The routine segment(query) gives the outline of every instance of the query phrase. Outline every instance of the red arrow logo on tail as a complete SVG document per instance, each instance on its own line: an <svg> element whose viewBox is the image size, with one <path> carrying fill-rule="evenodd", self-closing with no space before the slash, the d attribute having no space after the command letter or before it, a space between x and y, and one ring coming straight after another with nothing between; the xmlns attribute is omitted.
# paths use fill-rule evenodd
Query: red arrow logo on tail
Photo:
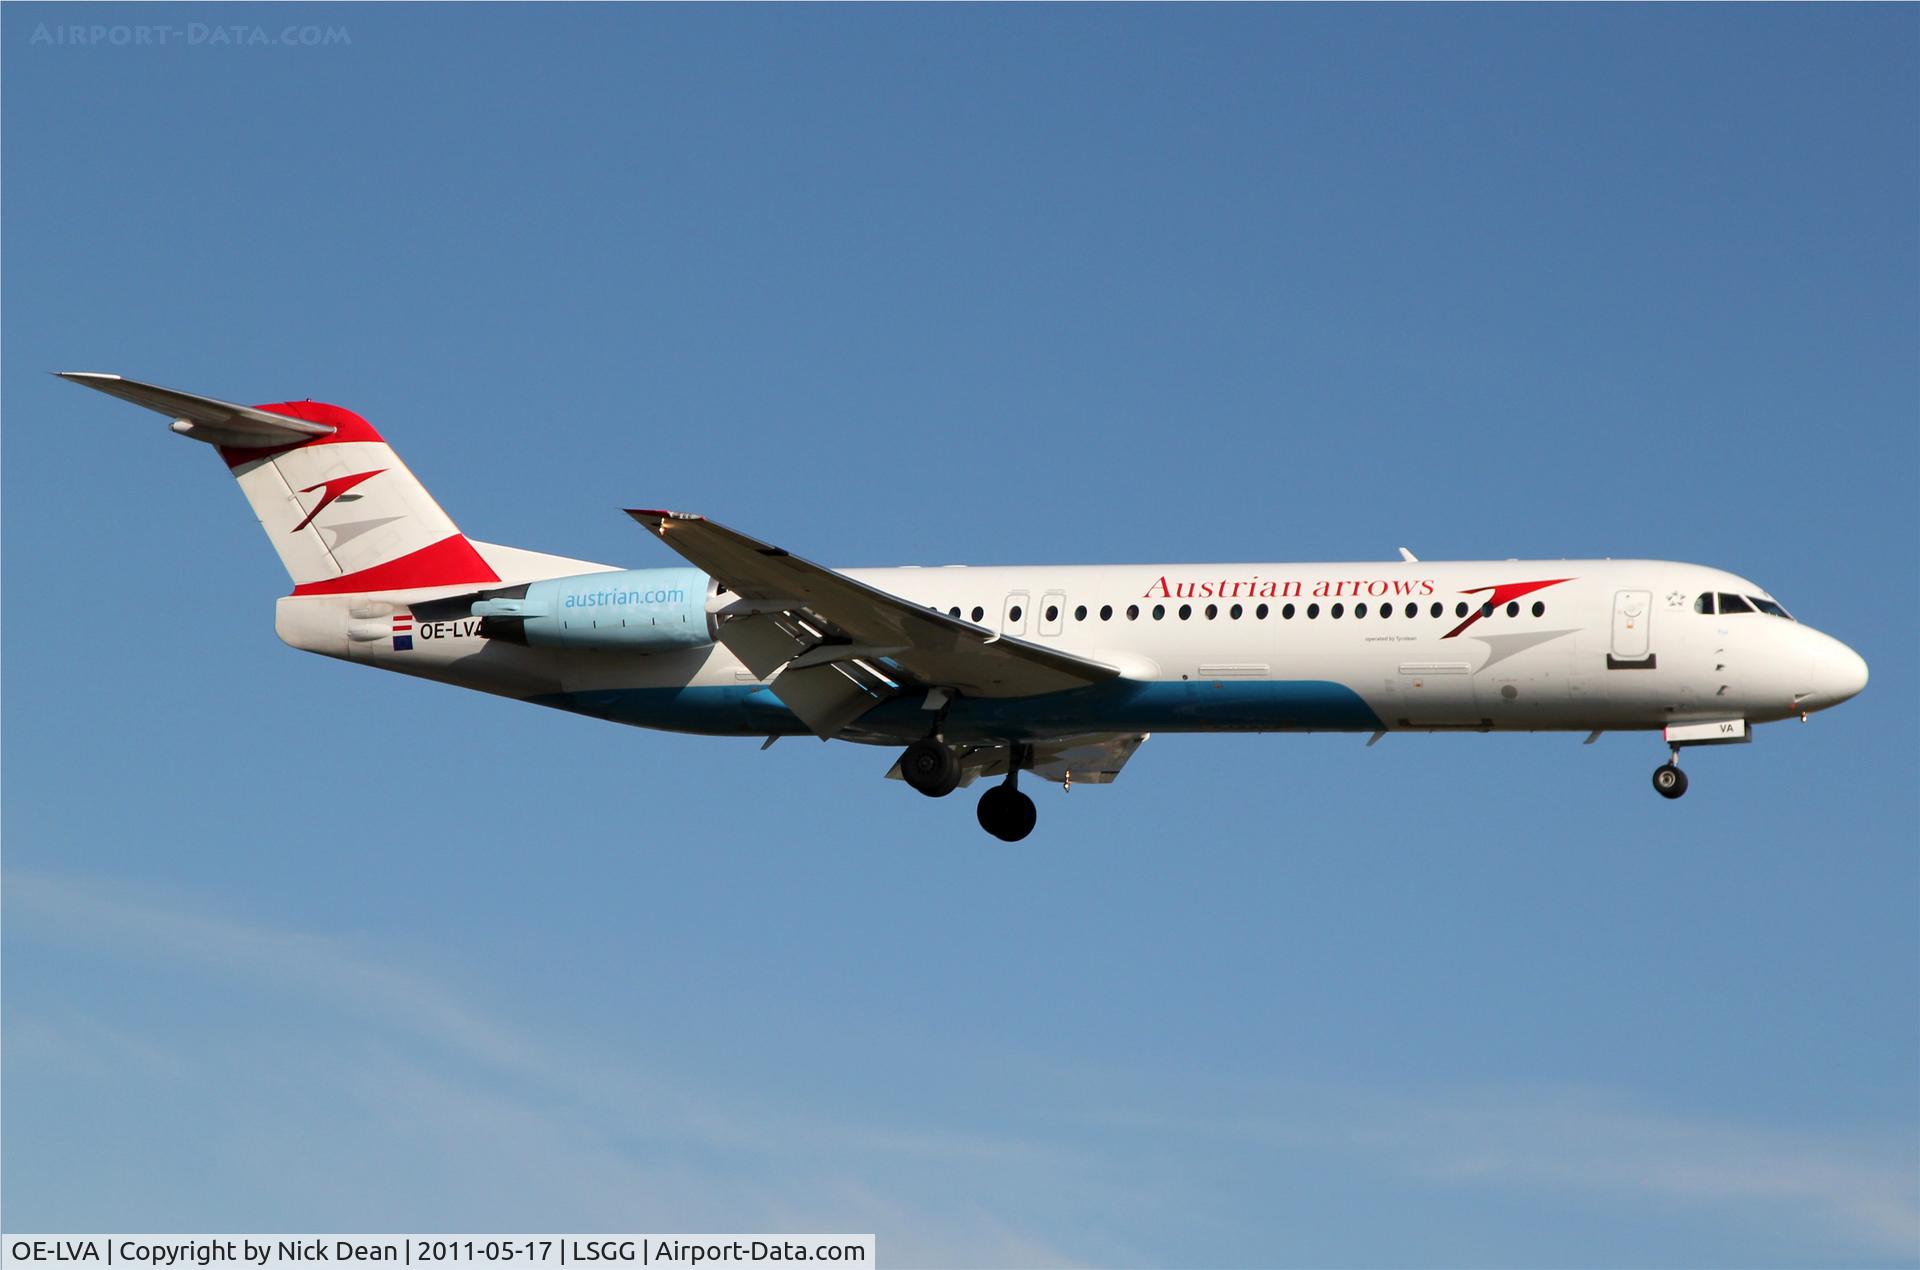
<svg viewBox="0 0 1920 1270"><path fill-rule="evenodd" d="M300 493L311 493L317 490L324 491L320 499L307 515L291 532L297 532L311 524L317 515L339 497L366 480L381 473L386 469L377 469L361 473L333 478L302 489Z"/></svg>

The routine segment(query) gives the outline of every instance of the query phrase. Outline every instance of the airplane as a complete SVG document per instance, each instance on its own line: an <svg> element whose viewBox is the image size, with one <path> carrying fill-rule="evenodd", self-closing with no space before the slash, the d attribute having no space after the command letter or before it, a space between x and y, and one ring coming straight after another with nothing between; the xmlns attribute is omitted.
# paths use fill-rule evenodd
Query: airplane
<svg viewBox="0 0 1920 1270"><path fill-rule="evenodd" d="M1683 747L1750 742L1755 725L1809 715L1854 697L1868 681L1867 663L1847 645L1796 620L1762 587L1718 568L1653 560L1421 561L1403 546L1394 562L827 568L695 514L634 508L627 513L689 566L631 569L469 540L362 415L311 399L248 407L107 374L60 371L60 377L161 413L175 433L216 447L294 582L276 606L275 631L292 648L639 727L730 737L814 736L901 749L887 775L932 798L995 777L976 804L980 826L1004 842L1024 840L1037 823L1034 802L1017 785L1022 772L1066 786L1111 782L1153 732L1282 732L1434 732L1660 732L1668 753L1652 784L1668 800L1687 792Z"/></svg>

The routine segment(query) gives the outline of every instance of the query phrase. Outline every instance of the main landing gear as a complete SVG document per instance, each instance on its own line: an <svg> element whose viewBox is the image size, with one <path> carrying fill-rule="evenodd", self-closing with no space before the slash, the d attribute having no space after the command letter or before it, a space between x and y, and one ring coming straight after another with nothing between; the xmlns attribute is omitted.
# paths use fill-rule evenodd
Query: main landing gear
<svg viewBox="0 0 1920 1270"><path fill-rule="evenodd" d="M927 738L914 743L907 748L900 760L901 776L913 789L929 797L944 797L957 787L962 776L962 766L954 750L937 739Z"/></svg>
<svg viewBox="0 0 1920 1270"><path fill-rule="evenodd" d="M1670 760L1656 769L1652 777L1653 786L1660 795L1670 800L1679 798L1686 793L1688 786L1688 779L1678 765L1679 751L1677 747L1670 750Z"/></svg>
<svg viewBox="0 0 1920 1270"><path fill-rule="evenodd" d="M1016 783L1019 768L1017 762L1010 769L1004 783L990 787L982 796L977 807L977 817L981 827L994 836L1006 842L1019 842L1031 833L1037 821L1037 811L1031 798L1018 790Z"/></svg>
<svg viewBox="0 0 1920 1270"><path fill-rule="evenodd" d="M1010 767L1004 782L986 789L977 807L978 823L989 833L1006 842L1020 841L1031 833L1038 819L1034 802L1017 788L1017 774L1028 758L1025 746L1014 746L1010 755ZM928 797L943 797L955 790L964 774L958 754L940 739L926 738L907 747L899 762L900 775L913 789Z"/></svg>

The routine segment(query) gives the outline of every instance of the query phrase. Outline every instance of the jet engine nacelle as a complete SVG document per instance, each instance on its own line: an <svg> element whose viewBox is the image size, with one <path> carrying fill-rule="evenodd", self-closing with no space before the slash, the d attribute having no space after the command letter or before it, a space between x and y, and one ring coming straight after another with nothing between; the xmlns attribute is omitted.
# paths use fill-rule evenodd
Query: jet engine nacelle
<svg viewBox="0 0 1920 1270"><path fill-rule="evenodd" d="M707 606L710 579L698 569L648 569L597 573L549 579L487 593L472 605L471 614L482 618L481 636L531 646L650 653L700 647L714 642Z"/></svg>

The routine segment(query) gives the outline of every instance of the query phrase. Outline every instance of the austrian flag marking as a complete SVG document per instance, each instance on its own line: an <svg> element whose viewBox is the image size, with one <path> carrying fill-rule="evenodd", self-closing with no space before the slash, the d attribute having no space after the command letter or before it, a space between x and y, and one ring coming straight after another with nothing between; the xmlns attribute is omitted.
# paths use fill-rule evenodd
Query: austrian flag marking
<svg viewBox="0 0 1920 1270"><path fill-rule="evenodd" d="M392 630L392 645L394 651L410 651L413 647L413 636L414 624L412 616L410 612L394 615Z"/></svg>

